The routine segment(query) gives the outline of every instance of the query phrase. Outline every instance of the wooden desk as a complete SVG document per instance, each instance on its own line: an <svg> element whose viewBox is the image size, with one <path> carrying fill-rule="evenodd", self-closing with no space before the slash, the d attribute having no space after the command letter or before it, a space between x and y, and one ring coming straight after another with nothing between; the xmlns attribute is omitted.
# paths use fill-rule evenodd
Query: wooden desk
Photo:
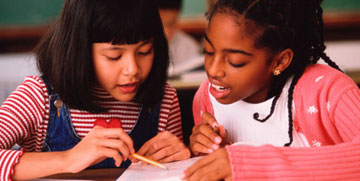
<svg viewBox="0 0 360 181"><path fill-rule="evenodd" d="M36 179L36 181L56 180L70 179L73 180L90 180L113 181L117 179L125 170L124 168L112 168L110 169L95 169L85 170L81 172L72 174L70 173L62 174L58 174L39 179Z"/></svg>
<svg viewBox="0 0 360 181"><path fill-rule="evenodd" d="M358 71L346 71L345 73L350 77L360 86L360 70Z"/></svg>

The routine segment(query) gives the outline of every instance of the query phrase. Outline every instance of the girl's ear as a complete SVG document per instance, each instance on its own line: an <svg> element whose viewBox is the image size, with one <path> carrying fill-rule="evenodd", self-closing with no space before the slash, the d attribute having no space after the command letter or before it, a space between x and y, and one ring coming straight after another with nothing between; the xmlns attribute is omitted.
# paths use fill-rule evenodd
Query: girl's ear
<svg viewBox="0 0 360 181"><path fill-rule="evenodd" d="M292 50L288 48L288 49L283 50L279 53L276 56L275 60L275 64L273 68L273 72L282 72L289 66L292 61L294 53L293 50Z"/></svg>

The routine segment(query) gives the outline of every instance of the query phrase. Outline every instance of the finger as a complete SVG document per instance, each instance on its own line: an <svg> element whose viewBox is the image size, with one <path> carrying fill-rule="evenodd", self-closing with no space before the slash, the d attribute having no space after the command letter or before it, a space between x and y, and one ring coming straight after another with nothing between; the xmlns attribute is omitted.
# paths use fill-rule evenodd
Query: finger
<svg viewBox="0 0 360 181"><path fill-rule="evenodd" d="M203 167L212 162L213 160L213 158L209 155L201 159L196 162L191 166L184 171L182 179L187 179L191 177L198 171Z"/></svg>
<svg viewBox="0 0 360 181"><path fill-rule="evenodd" d="M210 153L207 151L206 150L213 150L217 150L219 147L219 145L215 143L207 137L202 134L198 134L196 135L191 135L193 136L189 139L191 139L191 143L190 145L197 143L201 145L207 149L205 150L203 149L202 149L201 153L202 152ZM199 151L201 150L197 150L195 151Z"/></svg>
<svg viewBox="0 0 360 181"><path fill-rule="evenodd" d="M159 161L159 162L164 163L175 161L184 160L190 158L191 155L189 150L188 149L184 147L183 150L176 152L175 153L164 158L160 160Z"/></svg>
<svg viewBox="0 0 360 181"><path fill-rule="evenodd" d="M167 131L165 131L160 133L148 141L139 149L138 154L140 154L146 156L150 156L162 149L172 144L177 143L179 139L174 135Z"/></svg>
<svg viewBox="0 0 360 181"><path fill-rule="evenodd" d="M105 147L116 150L118 152L120 152L124 161L127 160L128 156L129 156L130 152L129 148L127 146L124 141L117 139L102 139L99 144L100 146Z"/></svg>
<svg viewBox="0 0 360 181"><path fill-rule="evenodd" d="M219 123L216 120L211 114L207 112L203 112L202 116L201 114L202 124L207 124L211 126L215 132L218 132Z"/></svg>
<svg viewBox="0 0 360 181"><path fill-rule="evenodd" d="M153 144L150 146L146 154L150 156L154 154L155 154L161 150L162 150L165 148L170 147L173 145L181 145L182 143L176 136L168 132L166 133L164 133L163 136L160 136L155 139L154 140Z"/></svg>
<svg viewBox="0 0 360 181"><path fill-rule="evenodd" d="M194 180L199 181L197 180L204 181L220 180L225 177L224 174L221 169L217 168L219 167L214 165L216 165L215 162L211 162L207 165L206 165L195 172L188 180Z"/></svg>
<svg viewBox="0 0 360 181"><path fill-rule="evenodd" d="M154 143L155 142L160 138L161 138L163 134L162 133L162 132L158 134L157 135L146 142L141 147L138 151L137 153L141 155L145 155L148 151L149 149Z"/></svg>
<svg viewBox="0 0 360 181"><path fill-rule="evenodd" d="M215 132L214 131L209 125L203 125L198 128L198 132L207 137L214 143L219 144L222 142L222 138Z"/></svg>
<svg viewBox="0 0 360 181"><path fill-rule="evenodd" d="M180 151L186 147L184 146L182 142L181 144L178 140L178 142L173 142L173 144L169 145L158 150L158 151L151 155L149 155L150 158L157 161L161 160L165 158L170 157Z"/></svg>
<svg viewBox="0 0 360 181"><path fill-rule="evenodd" d="M224 127L221 125L219 127L219 134L221 137L226 139L228 134Z"/></svg>
<svg viewBox="0 0 360 181"><path fill-rule="evenodd" d="M118 168L124 160L120 153L116 150L110 148L102 147L99 151L106 157L112 158L115 160L115 164Z"/></svg>
<svg viewBox="0 0 360 181"><path fill-rule="evenodd" d="M203 154L209 154L213 152L214 152L214 150L206 147L207 146L205 146L201 144L198 143L191 145L190 148L194 155L198 156L198 155L202 153Z"/></svg>
<svg viewBox="0 0 360 181"><path fill-rule="evenodd" d="M108 138L119 139L123 141L127 146L130 151L130 153L134 153L135 151L133 146L133 142L130 136L125 132L124 132L122 128L104 128L96 126L94 129L98 129L96 133L97 136L100 137L104 137Z"/></svg>
<svg viewBox="0 0 360 181"><path fill-rule="evenodd" d="M222 138L223 141L222 142L220 145L222 146L220 147L223 147L227 145L232 144L230 140L228 138L228 133L226 129L221 125L219 128L219 134Z"/></svg>

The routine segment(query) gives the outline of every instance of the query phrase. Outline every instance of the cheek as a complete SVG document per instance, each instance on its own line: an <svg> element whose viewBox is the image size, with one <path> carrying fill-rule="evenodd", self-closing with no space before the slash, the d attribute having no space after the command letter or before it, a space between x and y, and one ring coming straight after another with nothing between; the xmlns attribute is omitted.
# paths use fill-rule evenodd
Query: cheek
<svg viewBox="0 0 360 181"><path fill-rule="evenodd" d="M109 61L107 61L103 59L98 59L94 61L94 69L96 77L98 83L103 86L106 85L106 82L111 82L112 77L114 77L116 76L114 71L112 70L115 68L114 66L107 63Z"/></svg>
<svg viewBox="0 0 360 181"><path fill-rule="evenodd" d="M205 56L204 63L204 68L207 73L212 64L212 62L211 58L208 58L206 54Z"/></svg>
<svg viewBox="0 0 360 181"><path fill-rule="evenodd" d="M152 56L150 57L149 57L145 59L140 62L140 66L142 71L141 70L142 74L142 75L145 79L148 76L152 68L154 60L153 59L154 57Z"/></svg>

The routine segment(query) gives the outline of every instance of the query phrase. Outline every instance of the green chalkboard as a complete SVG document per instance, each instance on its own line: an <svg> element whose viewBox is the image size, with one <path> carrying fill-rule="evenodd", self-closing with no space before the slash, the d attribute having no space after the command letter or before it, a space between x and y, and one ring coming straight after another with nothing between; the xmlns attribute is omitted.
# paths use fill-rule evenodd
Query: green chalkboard
<svg viewBox="0 0 360 181"><path fill-rule="evenodd" d="M0 27L13 26L34 26L46 24L56 18L63 4L64 0L0 0ZM356 12L360 12L360 0L323 0L323 6L325 12L342 12L346 11ZM196 17L203 16L206 10L206 0L183 0L183 8L181 13L181 17Z"/></svg>
<svg viewBox="0 0 360 181"><path fill-rule="evenodd" d="M0 0L0 27L7 26L12 26L21 25L25 26L40 25L45 24L55 19L61 8L63 4L64 0Z"/></svg>
<svg viewBox="0 0 360 181"><path fill-rule="evenodd" d="M326 12L342 12L347 11L356 12L360 12L360 0L323 0L323 4L322 4L325 11Z"/></svg>
<svg viewBox="0 0 360 181"><path fill-rule="evenodd" d="M181 17L193 17L204 16L204 14L206 10L206 0L183 0L183 9L182 7Z"/></svg>

